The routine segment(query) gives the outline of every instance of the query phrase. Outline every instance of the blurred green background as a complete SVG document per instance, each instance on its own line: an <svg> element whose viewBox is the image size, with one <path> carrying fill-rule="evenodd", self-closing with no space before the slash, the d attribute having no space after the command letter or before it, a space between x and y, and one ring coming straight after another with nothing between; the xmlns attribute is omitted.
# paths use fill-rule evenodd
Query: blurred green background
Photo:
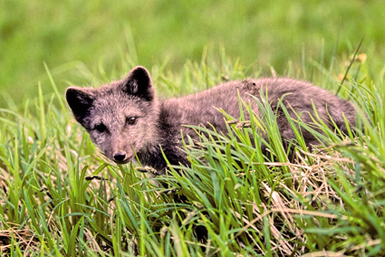
<svg viewBox="0 0 385 257"><path fill-rule="evenodd" d="M228 57L235 59L246 65L255 62L265 75L269 74L270 65L274 67L278 75L284 75L289 63L297 67L301 67L302 59L312 60L326 59L320 64L328 67L331 58L352 55L361 38L365 36L361 51L368 54L368 61L372 71L383 74L385 51L385 8L383 0L363 1L354 0L346 1L325 0L321 1L309 0L290 1L212 0L177 0L119 1L115 0L87 1L68 0L58 1L39 1L1 0L0 5L0 81L1 102L10 97L16 102L21 102L24 98L36 96L39 82L49 91L48 77L44 67L45 62L53 75L58 86L61 91L70 84L84 85L92 81L85 76L85 70L92 74L106 73L117 79L124 72L128 72L127 59L133 60L133 65L139 64L149 67L156 65L165 64L168 71L179 72L187 60L200 61L204 48L217 54L223 46Z"/></svg>

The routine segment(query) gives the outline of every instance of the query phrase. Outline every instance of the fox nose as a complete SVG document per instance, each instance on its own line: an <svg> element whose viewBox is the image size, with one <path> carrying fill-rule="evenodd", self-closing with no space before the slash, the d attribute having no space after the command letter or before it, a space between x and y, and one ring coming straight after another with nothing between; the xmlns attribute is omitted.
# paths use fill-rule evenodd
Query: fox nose
<svg viewBox="0 0 385 257"><path fill-rule="evenodd" d="M126 157L126 153L122 152L118 152L119 153L115 153L113 156L114 161L119 161L117 162L121 161L124 161Z"/></svg>

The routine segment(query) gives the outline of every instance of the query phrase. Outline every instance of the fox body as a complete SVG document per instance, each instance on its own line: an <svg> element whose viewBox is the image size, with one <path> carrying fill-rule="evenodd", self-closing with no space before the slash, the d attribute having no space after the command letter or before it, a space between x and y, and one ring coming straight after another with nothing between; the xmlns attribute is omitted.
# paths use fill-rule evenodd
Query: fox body
<svg viewBox="0 0 385 257"><path fill-rule="evenodd" d="M249 80L228 82L205 91L179 98L173 98L162 101L157 99L150 75L144 67L139 66L131 70L126 78L116 81L97 89L89 88L69 87L66 92L66 98L75 118L88 132L92 140L108 158L119 164L124 164L134 159L136 154L142 164L153 167L161 174L167 166L163 153L171 164L189 164L183 149L181 137L197 138L196 132L184 125L209 125L215 127L216 131L227 133L226 124L223 116L217 109L222 109L235 118L240 116L239 98L251 105L257 116L261 113L253 96L260 99L261 90L267 91L268 101L273 110L277 110L278 102L282 101L292 117L299 113L304 122L311 123L315 108L319 117L332 128L334 124L346 133L345 119L351 124L355 124L356 114L354 107L351 103L307 82L283 78L247 79ZM277 123L283 140L288 140L296 138L284 114L277 116ZM302 131L305 140L308 145L317 143L312 134L306 131Z"/></svg>

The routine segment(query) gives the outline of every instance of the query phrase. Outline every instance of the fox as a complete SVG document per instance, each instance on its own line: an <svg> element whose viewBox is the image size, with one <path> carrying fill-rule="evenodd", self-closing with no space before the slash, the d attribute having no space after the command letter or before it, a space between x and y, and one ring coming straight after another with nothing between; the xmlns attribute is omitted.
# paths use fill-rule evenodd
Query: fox
<svg viewBox="0 0 385 257"><path fill-rule="evenodd" d="M156 170L158 174L163 174L169 165L190 165L183 147L183 138L189 137L196 141L200 135L190 126L205 126L214 128L219 133L228 133L228 127L224 115L218 110L222 110L236 119L240 117L240 99L251 107L256 116L262 115L256 100L261 98L261 93L266 93L267 101L276 115L276 120L282 140L288 142L296 137L286 116L279 110L280 103L284 105L292 118L299 114L302 121L309 124L313 122L315 111L320 119L332 129L336 127L347 134L347 126L355 125L356 117L356 110L353 104L309 82L287 78L272 78L246 79L242 81L228 81L209 89L193 94L185 96L160 100L156 95L156 91L149 72L145 67L137 66L131 70L127 76L120 80L112 82L99 88L70 86L66 91L66 100L76 120L89 134L91 139L107 158L120 165L125 164L137 158L143 166L148 166ZM302 134L307 146L320 144L318 140L309 131L302 129Z"/></svg>

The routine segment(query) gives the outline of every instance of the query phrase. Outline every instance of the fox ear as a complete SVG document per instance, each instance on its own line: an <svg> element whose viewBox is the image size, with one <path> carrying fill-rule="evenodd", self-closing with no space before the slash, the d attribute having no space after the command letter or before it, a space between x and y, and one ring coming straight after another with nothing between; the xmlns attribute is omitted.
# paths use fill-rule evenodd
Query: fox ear
<svg viewBox="0 0 385 257"><path fill-rule="evenodd" d="M155 97L155 93L150 75L146 68L145 68L141 66L138 66L131 70L126 81L124 85L124 89L123 90L127 93L131 95L134 95L144 99L148 101L152 101Z"/></svg>
<svg viewBox="0 0 385 257"><path fill-rule="evenodd" d="M93 103L94 99L93 92L92 94L92 89L81 88L75 87L69 87L66 91L66 99L77 121L82 124L82 122L84 118L88 112Z"/></svg>

